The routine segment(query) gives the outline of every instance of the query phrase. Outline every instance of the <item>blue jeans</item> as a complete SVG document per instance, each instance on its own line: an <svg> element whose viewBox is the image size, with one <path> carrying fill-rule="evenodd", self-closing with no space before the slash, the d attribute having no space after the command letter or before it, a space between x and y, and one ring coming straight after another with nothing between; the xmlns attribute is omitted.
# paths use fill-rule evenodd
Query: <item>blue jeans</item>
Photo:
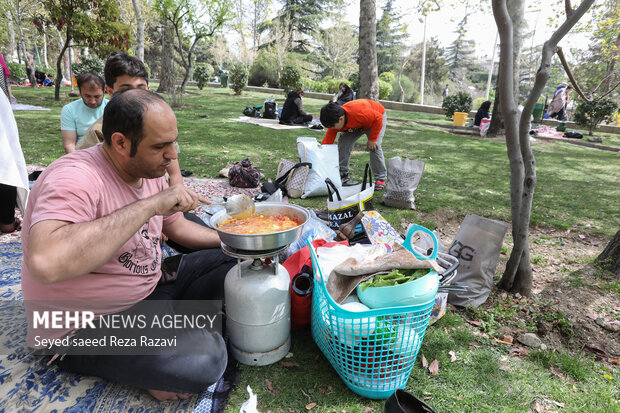
<svg viewBox="0 0 620 413"><path fill-rule="evenodd" d="M198 346L208 350L199 355L67 355L56 360L57 365L63 370L77 374L95 376L139 388L184 393L198 393L219 380L225 370L227 363L227 353L225 341L219 332L200 329L186 329L176 338L180 342L186 340L192 346ZM184 255L178 269L176 281L159 285L145 300L168 300L172 305L172 300L224 300L224 280L227 273L236 263L236 259L223 254L220 249L208 249Z"/></svg>

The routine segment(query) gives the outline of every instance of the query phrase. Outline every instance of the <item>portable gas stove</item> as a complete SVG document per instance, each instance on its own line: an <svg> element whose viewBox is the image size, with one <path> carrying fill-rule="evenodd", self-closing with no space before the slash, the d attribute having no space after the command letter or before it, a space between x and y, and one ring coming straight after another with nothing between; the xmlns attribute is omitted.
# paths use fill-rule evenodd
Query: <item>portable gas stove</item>
<svg viewBox="0 0 620 413"><path fill-rule="evenodd" d="M256 205L256 214L270 215L285 214L303 223L297 227L282 232L263 234L233 234L219 230L217 225L228 218L225 211L217 212L211 220L221 239L223 252L228 255L237 258L237 264L227 272L224 288L225 292L226 327L230 340L232 354L239 362L249 365L266 365L274 363L283 358L290 350L290 277L287 271L279 262L279 254L287 249L290 244L298 239L309 216L305 209L294 205L264 202Z"/></svg>

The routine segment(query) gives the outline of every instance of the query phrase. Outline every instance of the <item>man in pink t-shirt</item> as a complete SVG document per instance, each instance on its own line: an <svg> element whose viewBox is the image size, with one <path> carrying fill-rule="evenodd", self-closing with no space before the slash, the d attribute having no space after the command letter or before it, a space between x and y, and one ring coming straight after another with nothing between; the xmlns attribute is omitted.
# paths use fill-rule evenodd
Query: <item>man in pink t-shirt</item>
<svg viewBox="0 0 620 413"><path fill-rule="evenodd" d="M88 149L71 153L57 160L42 173L32 190L23 223L23 252L22 288L29 320L28 340L31 347L42 348L63 338L92 337L105 333L70 323L49 326L36 317L54 310L91 311L98 321L114 313L126 314L139 304L155 300L222 300L225 274L237 262L221 253L219 237L215 231L184 219L182 212L195 208L199 201L207 202L182 184L169 187L163 177L166 169L177 155L174 145L178 135L175 114L159 95L140 89L131 89L114 95L105 110L103 124L104 142ZM174 341L206 350L199 355L173 354L140 354L135 355L77 354L63 344L53 345L58 354L69 354L55 360L60 368L80 374L99 376L144 389L160 400L176 400L200 391L220 378L227 364L226 348L220 332L203 330L183 332ZM173 237L180 244L200 251L183 256L175 268L176 280L162 284L162 235Z"/></svg>

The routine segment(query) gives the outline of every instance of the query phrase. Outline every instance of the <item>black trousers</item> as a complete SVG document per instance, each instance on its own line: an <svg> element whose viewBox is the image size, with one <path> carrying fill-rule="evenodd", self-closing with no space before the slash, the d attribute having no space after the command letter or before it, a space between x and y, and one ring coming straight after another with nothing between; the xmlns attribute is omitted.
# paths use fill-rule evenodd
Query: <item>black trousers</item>
<svg viewBox="0 0 620 413"><path fill-rule="evenodd" d="M17 187L5 185L0 183L0 224L7 225L14 223L15 219L15 212L17 193Z"/></svg>
<svg viewBox="0 0 620 413"><path fill-rule="evenodd" d="M77 374L95 376L139 388L184 393L198 393L217 381L224 373L227 363L227 353L224 339L218 332L201 329L188 329L177 336L178 343L186 339L191 345L206 349L199 355L68 355L55 361L61 369ZM225 255L218 248L195 252L184 256L178 269L176 280L166 284L159 285L146 300L171 300L191 300L224 300L224 280L228 270L236 264L236 259Z"/></svg>

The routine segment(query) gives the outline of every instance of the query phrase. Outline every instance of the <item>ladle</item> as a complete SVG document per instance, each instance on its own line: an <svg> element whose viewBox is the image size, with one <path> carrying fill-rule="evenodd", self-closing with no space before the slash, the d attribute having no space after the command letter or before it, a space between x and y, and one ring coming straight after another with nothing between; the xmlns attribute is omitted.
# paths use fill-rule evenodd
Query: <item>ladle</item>
<svg viewBox="0 0 620 413"><path fill-rule="evenodd" d="M244 194L238 194L211 201L213 202L210 205L202 204L204 206L223 205L225 208L228 215L235 219L244 219L253 215L255 211L255 203L250 197Z"/></svg>

